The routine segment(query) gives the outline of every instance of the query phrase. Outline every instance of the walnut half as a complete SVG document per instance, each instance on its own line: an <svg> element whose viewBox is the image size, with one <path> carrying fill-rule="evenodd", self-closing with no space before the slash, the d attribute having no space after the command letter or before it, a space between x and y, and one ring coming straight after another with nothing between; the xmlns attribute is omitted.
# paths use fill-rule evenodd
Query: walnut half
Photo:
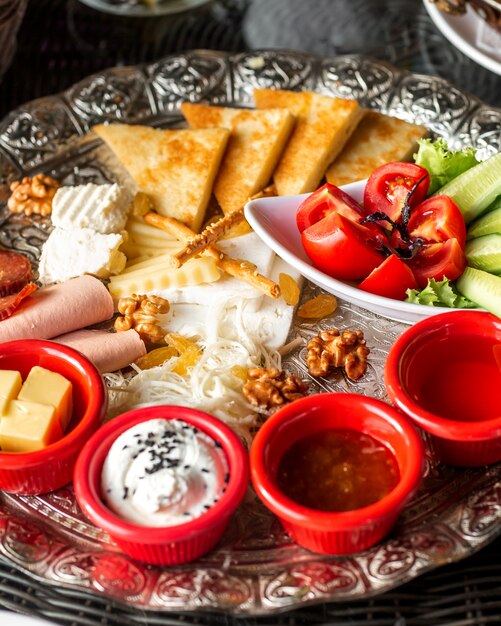
<svg viewBox="0 0 501 626"><path fill-rule="evenodd" d="M327 376L331 368L344 367L348 377L353 380L357 380L363 376L366 371L367 363L367 357L370 352L366 345L362 331L358 330L354 331L344 330L340 333L338 329L335 328L323 331L309 341L307 345L307 353L306 362L309 372L312 376L321 377Z"/></svg>
<svg viewBox="0 0 501 626"><path fill-rule="evenodd" d="M24 213L28 216L35 214L46 216L50 215L52 211L52 201L55 194L60 185L56 180L49 176L41 174L37 174L33 178L25 177L20 181L11 182L10 189L12 193L7 203L9 210L16 213Z"/></svg>
<svg viewBox="0 0 501 626"><path fill-rule="evenodd" d="M308 391L308 386L298 378L292 375L274 368L252 368L248 370L248 380L243 388L243 393L246 398L252 405L264 407L269 410L273 409L277 409L283 405L305 396Z"/></svg>
<svg viewBox="0 0 501 626"><path fill-rule="evenodd" d="M156 314L164 314L168 312L170 308L168 301L158 296L151 296L132 294L131 296L119 299L117 308L123 317L117 317L114 326L116 331L119 332L134 328L139 334L144 341L151 343L158 343L163 340L164 332L158 322Z"/></svg>

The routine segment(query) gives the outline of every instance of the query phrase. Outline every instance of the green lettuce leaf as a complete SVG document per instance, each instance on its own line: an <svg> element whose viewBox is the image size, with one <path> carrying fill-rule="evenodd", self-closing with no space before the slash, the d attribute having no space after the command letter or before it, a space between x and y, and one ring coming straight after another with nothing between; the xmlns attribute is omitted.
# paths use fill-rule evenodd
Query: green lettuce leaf
<svg viewBox="0 0 501 626"><path fill-rule="evenodd" d="M414 159L417 164L427 169L430 174L430 181L429 196L437 190L456 177L479 163L475 157L476 151L474 148L468 147L458 151L450 151L444 138L439 138L434 141L430 139L419 139L418 142L419 147L418 152L414 155Z"/></svg>
<svg viewBox="0 0 501 626"><path fill-rule="evenodd" d="M477 305L458 293L454 286L450 282L446 277L441 281L437 281L433 279L428 279L428 284L423 290L413 289L409 289L405 292L407 293L406 301L411 303L432 306L439 306L455 308L476 308Z"/></svg>

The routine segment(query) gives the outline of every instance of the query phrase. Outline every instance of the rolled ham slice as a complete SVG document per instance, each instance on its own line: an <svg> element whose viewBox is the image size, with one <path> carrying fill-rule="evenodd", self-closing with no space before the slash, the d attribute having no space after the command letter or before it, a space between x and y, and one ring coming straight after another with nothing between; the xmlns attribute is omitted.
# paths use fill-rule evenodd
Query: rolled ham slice
<svg viewBox="0 0 501 626"><path fill-rule="evenodd" d="M116 333L98 330L88 330L84 329L53 338L53 341L69 346L81 352L92 362L101 373L112 372L127 366L146 353L145 345L137 332L132 329L127 331Z"/></svg>
<svg viewBox="0 0 501 626"><path fill-rule="evenodd" d="M22 339L48 339L107 320L112 317L114 310L112 297L101 281L91 276L86 275L38 290L29 297L25 299L12 316L0 322L0 342Z"/></svg>

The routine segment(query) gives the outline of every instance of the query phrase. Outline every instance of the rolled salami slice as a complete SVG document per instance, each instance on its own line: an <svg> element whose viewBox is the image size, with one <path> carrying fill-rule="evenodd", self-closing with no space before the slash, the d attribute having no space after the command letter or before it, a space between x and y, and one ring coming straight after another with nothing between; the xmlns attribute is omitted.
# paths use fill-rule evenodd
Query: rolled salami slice
<svg viewBox="0 0 501 626"><path fill-rule="evenodd" d="M0 321L6 319L11 316L25 298L32 294L37 288L36 284L31 282L27 284L18 292L5 296L0 297Z"/></svg>
<svg viewBox="0 0 501 626"><path fill-rule="evenodd" d="M86 275L48 287L40 289L24 300L11 317L0 322L0 342L18 339L48 339L107 320L113 315L114 308L112 298L105 286L98 279Z"/></svg>
<svg viewBox="0 0 501 626"><path fill-rule="evenodd" d="M53 341L69 346L79 351L89 359L101 373L112 372L127 366L146 353L145 345L137 332L133 329L117 333L98 330L88 330L84 329L53 338Z"/></svg>
<svg viewBox="0 0 501 626"><path fill-rule="evenodd" d="M20 253L6 250L0 250L0 297L7 296L19 292L26 284L30 282L33 276L32 268L28 259Z"/></svg>

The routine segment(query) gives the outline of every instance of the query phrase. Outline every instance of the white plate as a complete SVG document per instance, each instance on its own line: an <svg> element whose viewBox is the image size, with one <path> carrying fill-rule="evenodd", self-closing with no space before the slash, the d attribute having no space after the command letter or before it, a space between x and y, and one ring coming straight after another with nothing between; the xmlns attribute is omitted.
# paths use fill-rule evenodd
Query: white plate
<svg viewBox="0 0 501 626"><path fill-rule="evenodd" d="M309 194L297 195L298 196L262 198L251 201L245 206L245 216L251 226L260 238L282 258L308 279L328 292L340 297L351 303L392 319L408 323L413 323L436 314L454 310L450 308L419 305L370 294L324 273L313 266L304 251L296 224L296 211L300 204ZM362 202L365 180L340 187L359 202Z"/></svg>
<svg viewBox="0 0 501 626"><path fill-rule="evenodd" d="M49 626L53 625L56 626L54 622L48 621L44 619L24 615L0 610L0 623L3 626Z"/></svg>
<svg viewBox="0 0 501 626"><path fill-rule="evenodd" d="M496 31L482 19L478 15L474 10L468 7L465 15L457 16L450 15L440 10L428 0L423 0L426 8L432 20L436 26L447 39L462 52L479 64L493 72L501 75L501 34Z"/></svg>

